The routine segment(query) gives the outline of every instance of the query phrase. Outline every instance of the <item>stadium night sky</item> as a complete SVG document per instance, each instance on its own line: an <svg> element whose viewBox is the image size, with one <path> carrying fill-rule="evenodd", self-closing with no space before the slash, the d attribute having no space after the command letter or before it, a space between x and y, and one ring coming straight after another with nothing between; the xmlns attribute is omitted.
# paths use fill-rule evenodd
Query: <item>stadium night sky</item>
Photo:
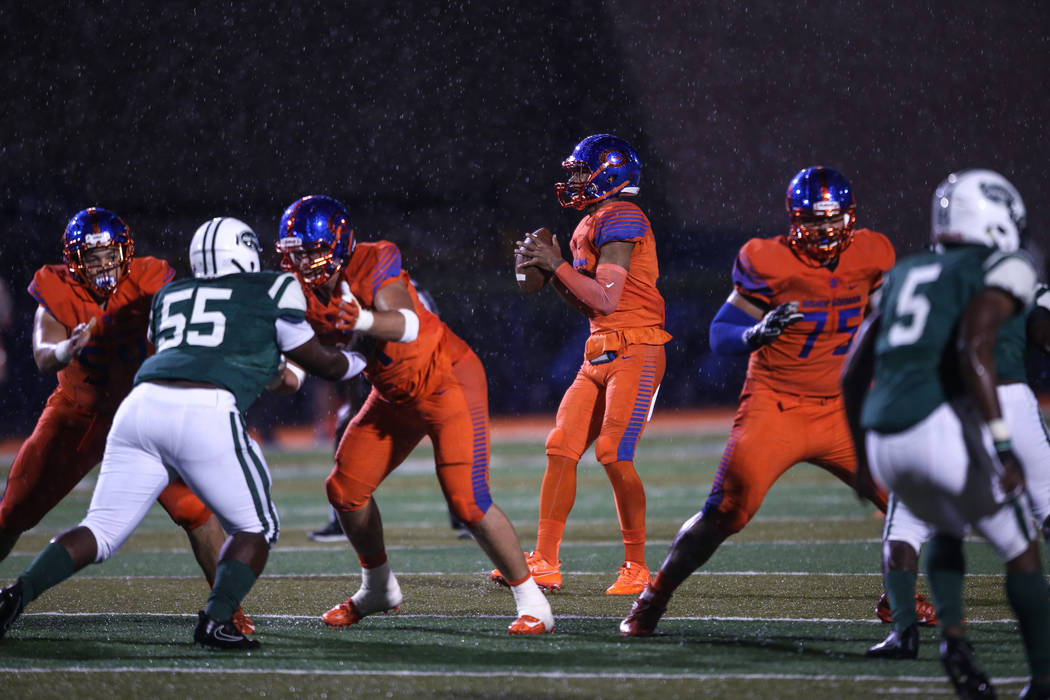
<svg viewBox="0 0 1050 700"><path fill-rule="evenodd" d="M361 239L387 238L401 245L407 268L435 292L445 320L478 348L489 372L494 411L548 410L565 383L531 393L527 407L499 397L521 395L520 378L542 385L557 358L536 363L509 347L526 340L516 327L552 328L554 342L584 322L545 297L548 314L522 305L509 270L509 246L518 234L546 224L566 240L577 218L556 205L551 184L561 178L560 162L586 134L611 131L632 141L644 159L641 204L654 222L674 343L669 349L667 402L681 404L732 399L741 377L703 378L707 320L729 291L729 271L736 248L748 237L784 232L783 194L790 176L806 165L823 164L841 170L854 184L860 225L883 231L907 254L923 245L932 190L950 170L979 166L999 170L1015 183L1027 202L1033 239L1044 249L1050 206L1050 154L1045 123L1050 110L1050 7L1035 0L1004 3L938 0L928 3L606 2L538 2L507 10L487 3L320 3L294 7L222 2L197 8L157 6L147 13L136 3L104 2L58 11L20 0L0 7L4 77L1 273L18 301L15 327L4 336L19 397L0 402L0 416L35 415L54 379L39 376L28 354L33 303L24 290L37 266L60 260L59 236L68 217L86 205L108 206L129 221L140 253L162 255L183 267L188 237L200 222L215 215L234 215L250 223L269 247L283 207L303 194L325 193L345 201ZM508 332L506 347L481 347L494 319Z"/></svg>

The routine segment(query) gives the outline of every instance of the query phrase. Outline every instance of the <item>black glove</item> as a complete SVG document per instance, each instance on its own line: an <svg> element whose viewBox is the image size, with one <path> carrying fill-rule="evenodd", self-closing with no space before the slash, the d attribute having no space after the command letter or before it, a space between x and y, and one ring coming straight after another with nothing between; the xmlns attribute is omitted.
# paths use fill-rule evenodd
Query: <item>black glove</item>
<svg viewBox="0 0 1050 700"><path fill-rule="evenodd" d="M743 333L743 340L753 350L772 342L780 335L785 328L803 318L803 314L798 311L798 302L793 301L781 304L766 314L763 319Z"/></svg>
<svg viewBox="0 0 1050 700"><path fill-rule="evenodd" d="M1024 473L1019 461L1013 451L1009 441L997 442L995 446L997 456L1003 468L1003 472L1000 478L1000 486L1006 495L1013 497L1019 497L1024 490L1025 486Z"/></svg>

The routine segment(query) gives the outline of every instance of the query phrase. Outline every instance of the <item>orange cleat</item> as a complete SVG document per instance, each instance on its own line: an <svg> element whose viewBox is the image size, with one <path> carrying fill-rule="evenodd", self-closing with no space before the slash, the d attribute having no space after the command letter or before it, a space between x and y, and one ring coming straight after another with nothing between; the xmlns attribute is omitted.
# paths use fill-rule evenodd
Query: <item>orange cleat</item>
<svg viewBox="0 0 1050 700"><path fill-rule="evenodd" d="M241 634L246 636L255 633L256 628L253 621L244 613L242 608L238 607L234 612L231 621L233 624Z"/></svg>
<svg viewBox="0 0 1050 700"><path fill-rule="evenodd" d="M534 551L526 554L526 562L533 579L540 588L546 591L555 591L562 588L562 578L560 569L561 561L555 565L545 560L539 553ZM490 574L490 580L504 586L508 586L506 579L498 569L493 569Z"/></svg>
<svg viewBox="0 0 1050 700"><path fill-rule="evenodd" d="M554 631L553 622L549 629L544 622L530 615L522 615L511 624L508 628L508 633L512 635L529 635L549 633Z"/></svg>
<svg viewBox="0 0 1050 700"><path fill-rule="evenodd" d="M938 621L934 605L924 596L920 594L915 595L916 606L917 624L921 626L937 626ZM892 610L885 591L881 596L877 604L876 611L877 617L885 624L892 623L893 619L892 614Z"/></svg>
<svg viewBox="0 0 1050 700"><path fill-rule="evenodd" d="M620 623L619 628L621 636L628 636L645 637L652 636L660 619L665 612L670 596L657 591L650 586L646 586L645 590L633 604L628 616Z"/></svg>
<svg viewBox="0 0 1050 700"><path fill-rule="evenodd" d="M632 562L625 562L619 569L616 581L606 591L606 595L637 595L642 593L651 581L650 571L644 563Z"/></svg>
<svg viewBox="0 0 1050 700"><path fill-rule="evenodd" d="M321 617L322 620L327 626L335 628L344 628L358 623L368 614L373 613L362 613L354 602L352 597L325 612ZM394 607L373 611L385 613L398 611L399 605L392 606Z"/></svg>

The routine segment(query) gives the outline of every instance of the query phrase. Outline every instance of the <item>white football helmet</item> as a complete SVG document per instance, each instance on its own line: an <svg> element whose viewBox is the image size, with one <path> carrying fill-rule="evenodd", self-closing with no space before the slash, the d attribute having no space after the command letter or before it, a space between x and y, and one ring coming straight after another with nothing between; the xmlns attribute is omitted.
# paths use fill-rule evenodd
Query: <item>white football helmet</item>
<svg viewBox="0 0 1050 700"><path fill-rule="evenodd" d="M198 278L211 278L241 272L259 272L261 268L259 252L261 248L257 235L248 225L238 219L227 217L217 217L201 225L194 234L189 249L190 263L194 276Z"/></svg>
<svg viewBox="0 0 1050 700"><path fill-rule="evenodd" d="M938 186L933 197L931 238L934 245L939 249L945 245L968 243L977 244L1009 252L1019 249L1025 228L1026 211L1022 198L1016 189L1005 177L991 170L974 169L952 173Z"/></svg>

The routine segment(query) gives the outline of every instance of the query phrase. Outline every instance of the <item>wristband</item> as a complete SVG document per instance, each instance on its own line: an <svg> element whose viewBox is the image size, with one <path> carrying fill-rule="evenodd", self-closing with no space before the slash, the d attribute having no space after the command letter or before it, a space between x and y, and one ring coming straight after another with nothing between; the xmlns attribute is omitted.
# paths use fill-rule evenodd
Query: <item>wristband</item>
<svg viewBox="0 0 1050 700"><path fill-rule="evenodd" d="M988 421L987 426L994 442L997 443L1004 442L1009 443L1011 439L1010 431L1004 419L1000 417L992 420Z"/></svg>
<svg viewBox="0 0 1050 700"><path fill-rule="evenodd" d="M374 313L363 308L359 308L359 314L353 330L362 331L367 331L371 329L374 323Z"/></svg>
<svg viewBox="0 0 1050 700"><path fill-rule="evenodd" d="M403 333L398 342L405 343L412 342L418 337L419 325L419 319L416 313L408 309L400 308L396 310L403 316L405 323L405 328Z"/></svg>
<svg viewBox="0 0 1050 700"><path fill-rule="evenodd" d="M298 384L297 388L301 387L306 375L306 371L294 363L290 362L286 364L285 368L293 373L296 378Z"/></svg>
<svg viewBox="0 0 1050 700"><path fill-rule="evenodd" d="M341 351L347 360L348 364L347 370L340 381L344 381L352 378L358 375L364 369L367 364L365 357L361 353L349 351Z"/></svg>
<svg viewBox="0 0 1050 700"><path fill-rule="evenodd" d="M61 365L68 365L72 358L72 354L69 349L71 343L70 339L67 339L55 344L53 351L55 358Z"/></svg>

